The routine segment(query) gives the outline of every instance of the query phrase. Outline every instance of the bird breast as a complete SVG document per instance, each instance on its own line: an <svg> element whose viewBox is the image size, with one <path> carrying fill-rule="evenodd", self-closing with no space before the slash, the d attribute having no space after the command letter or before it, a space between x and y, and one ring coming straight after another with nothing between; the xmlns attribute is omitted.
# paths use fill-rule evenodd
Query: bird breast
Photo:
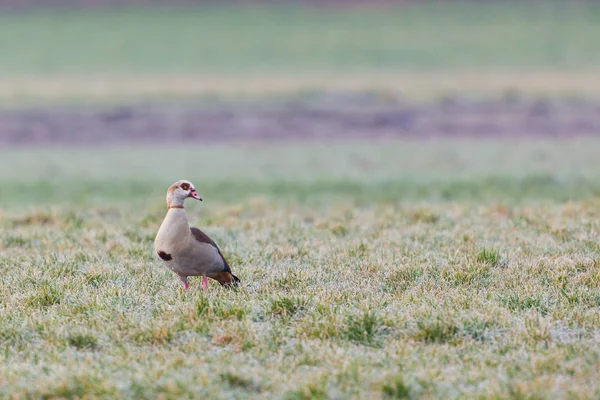
<svg viewBox="0 0 600 400"><path fill-rule="evenodd" d="M191 236L187 219L184 209L169 209L167 214L160 227L154 242L154 246L157 253L164 252L170 255L183 252L188 248L191 240Z"/></svg>

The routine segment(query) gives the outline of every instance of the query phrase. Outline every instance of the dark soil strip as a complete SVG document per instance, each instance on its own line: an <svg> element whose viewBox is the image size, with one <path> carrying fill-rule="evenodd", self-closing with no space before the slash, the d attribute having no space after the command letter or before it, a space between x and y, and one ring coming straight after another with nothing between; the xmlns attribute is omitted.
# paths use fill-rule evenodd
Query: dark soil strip
<svg viewBox="0 0 600 400"><path fill-rule="evenodd" d="M158 106L154 105L101 108L63 109L7 110L0 112L0 147L54 145L86 146L100 144L140 143L241 142L295 140L377 139L451 137L492 138L595 136L600 136L600 100L525 100L521 99L481 100L477 101L452 98L425 106L395 101L388 102L363 96L330 95L308 102L273 105L233 105L214 107L183 105Z"/></svg>

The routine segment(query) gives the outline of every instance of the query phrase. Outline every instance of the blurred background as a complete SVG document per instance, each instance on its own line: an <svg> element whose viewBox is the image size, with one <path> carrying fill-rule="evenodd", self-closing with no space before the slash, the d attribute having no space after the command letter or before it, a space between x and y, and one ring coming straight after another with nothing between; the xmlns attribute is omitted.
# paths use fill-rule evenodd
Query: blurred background
<svg viewBox="0 0 600 400"><path fill-rule="evenodd" d="M506 193L508 183L533 181L543 185L571 184L588 191L591 184L579 175L592 172L578 164L585 156L554 170L565 141L589 151L600 128L600 4L592 1L238 1L234 2L73 0L37 1L0 0L0 102L1 192L3 204L41 202L31 193L43 187L48 201L91 202L102 192L126 196L133 188L157 195L173 181L185 177L202 181L226 200L250 195L311 193L317 187L341 186L354 195L375 184L399 187L391 198L411 187L427 198L443 197L435 182L467 181L490 192L479 178L494 182L497 193ZM539 155L540 143L528 151L518 150L533 137L557 153ZM582 178L574 181L557 175L569 172ZM515 193L520 193L524 183L515 183ZM560 189L567 198L574 193Z"/></svg>

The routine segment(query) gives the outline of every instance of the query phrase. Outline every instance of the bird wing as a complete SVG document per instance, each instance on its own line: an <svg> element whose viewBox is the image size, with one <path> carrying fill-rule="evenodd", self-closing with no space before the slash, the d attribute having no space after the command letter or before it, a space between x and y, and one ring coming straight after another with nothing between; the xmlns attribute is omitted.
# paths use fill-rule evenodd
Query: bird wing
<svg viewBox="0 0 600 400"><path fill-rule="evenodd" d="M192 226L190 230L197 242L208 244L214 247L217 251L223 263L223 271L215 273L208 273L207 276L218 281L223 285L232 284L240 281L235 275L233 275L229 265L226 260L219 248L213 240L201 230Z"/></svg>

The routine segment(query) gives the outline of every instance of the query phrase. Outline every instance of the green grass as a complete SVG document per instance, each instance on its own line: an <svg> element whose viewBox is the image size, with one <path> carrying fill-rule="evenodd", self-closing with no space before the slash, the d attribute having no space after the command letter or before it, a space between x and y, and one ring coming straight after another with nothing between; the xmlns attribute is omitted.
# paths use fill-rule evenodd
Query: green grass
<svg viewBox="0 0 600 400"><path fill-rule="evenodd" d="M0 398L19 392L22 398L149 398L359 398L597 398L600 394L600 317L600 163L597 138L568 141L482 141L298 144L226 147L9 150L0 155ZM211 283L208 296L203 295L199 279L191 279L190 292L184 293L178 280L154 257L152 241L165 212L164 193L171 182L185 177L193 181L206 201L187 204L188 217L218 242L243 285L231 292Z"/></svg>
<svg viewBox="0 0 600 400"><path fill-rule="evenodd" d="M486 4L474 2L459 4L438 3L416 5L362 8L236 7L216 6L172 8L144 7L94 11L54 9L1 13L0 18L0 72L5 75L124 75L212 72L238 74L269 71L385 72L402 70L493 69L597 69L600 65L600 45L595 38L600 37L600 5L589 2L544 2Z"/></svg>
<svg viewBox="0 0 600 400"><path fill-rule="evenodd" d="M3 10L0 14L0 106L34 105L56 102L72 104L129 102L138 100L231 99L299 95L325 91L370 91L425 100L454 93L493 95L516 93L541 96L598 96L600 90L600 15L600 4L577 0L565 2L550 0L523 2L422 2L418 4L363 7L231 6L220 5L177 7L141 6L91 10L54 8L13 11Z"/></svg>

